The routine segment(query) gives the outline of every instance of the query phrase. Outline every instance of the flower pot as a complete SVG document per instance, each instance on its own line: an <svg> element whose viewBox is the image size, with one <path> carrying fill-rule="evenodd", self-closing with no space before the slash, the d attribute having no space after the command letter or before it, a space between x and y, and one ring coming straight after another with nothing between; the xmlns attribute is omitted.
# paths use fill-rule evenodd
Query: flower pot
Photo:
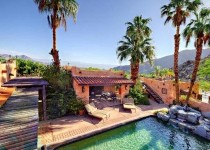
<svg viewBox="0 0 210 150"><path fill-rule="evenodd" d="M79 116L84 115L85 111L86 110L79 110L79 115L81 115Z"/></svg>

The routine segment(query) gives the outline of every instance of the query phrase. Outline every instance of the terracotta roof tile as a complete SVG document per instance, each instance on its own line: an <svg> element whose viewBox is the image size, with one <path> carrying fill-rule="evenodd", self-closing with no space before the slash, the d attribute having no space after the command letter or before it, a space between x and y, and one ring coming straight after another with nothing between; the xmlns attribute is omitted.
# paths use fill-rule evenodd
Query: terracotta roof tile
<svg viewBox="0 0 210 150"><path fill-rule="evenodd" d="M72 77L74 78L79 85L107 85L122 84L134 84L132 80L127 79L123 77L91 77L77 76Z"/></svg>

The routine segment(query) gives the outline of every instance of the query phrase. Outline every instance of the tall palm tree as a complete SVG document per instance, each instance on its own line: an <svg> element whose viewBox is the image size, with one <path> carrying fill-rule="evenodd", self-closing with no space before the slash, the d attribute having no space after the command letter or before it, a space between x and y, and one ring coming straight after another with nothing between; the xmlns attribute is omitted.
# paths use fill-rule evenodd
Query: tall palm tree
<svg viewBox="0 0 210 150"><path fill-rule="evenodd" d="M128 25L127 28L126 34L127 36L125 38L127 41L128 42L127 38L129 38L132 43L133 47L133 51L130 56L132 58L130 59L131 65L131 78L136 84L137 77L138 79L139 69L139 63L144 61L144 56L145 55L145 59L146 57L151 62L154 55L154 47L152 47L150 41L152 40L149 38L151 33L151 29L148 27L148 23L152 20L150 18L146 18L146 19L141 16L136 16L133 20L133 22L127 22L126 25ZM152 53L150 54L152 55L147 54L149 55L142 54L144 47L144 46L151 49L147 51ZM122 45L120 46L122 46L126 43L120 42ZM118 59L120 57L118 54ZM118 52L119 52L119 48L118 47ZM150 46L150 47L147 46L151 45ZM121 53L117 53L119 54ZM122 56L121 58L123 58ZM151 57L149 58L147 57Z"/></svg>
<svg viewBox="0 0 210 150"><path fill-rule="evenodd" d="M140 41L144 38L150 37L150 35L152 31L148 26L148 23L152 20L149 18L145 18L145 19L141 16L136 16L133 20L133 22L127 22L126 25L128 25L127 29L126 34L130 37L136 42Z"/></svg>
<svg viewBox="0 0 210 150"><path fill-rule="evenodd" d="M198 6L202 4L201 3L200 0L192 0L194 1L186 0L171 0L169 4L161 7L161 17L167 16L164 24L165 24L171 21L172 21L173 26L176 27L176 33L174 36L175 43L174 52L174 70L175 78L176 96L176 101L178 104L179 100L179 78L178 73L179 75L178 68L178 57L179 53L180 37L180 27L181 25L186 23L186 18L190 16L190 12L194 11L192 10L197 10Z"/></svg>
<svg viewBox="0 0 210 150"><path fill-rule="evenodd" d="M34 0L35 2L38 6L39 11L42 13L44 12L48 14L47 18L48 20L49 25L53 32L53 47L50 53L53 57L54 62L55 66L59 67L60 65L60 63L58 51L56 48L56 29L61 25L63 25L66 31L67 28L66 23L67 16L68 17L72 16L75 22L76 20L76 16L78 9L78 2L77 4L76 0Z"/></svg>
<svg viewBox="0 0 210 150"><path fill-rule="evenodd" d="M188 42L189 44L191 38L194 37L195 39L194 46L195 44L196 50L196 55L195 60L194 67L191 79L189 90L186 100L187 104L188 104L191 94L194 83L195 83L198 69L201 58L202 50L204 45L207 44L209 47L210 45L210 9L204 8L199 12L200 13L194 12L195 16L195 19L192 19L183 32L183 35L186 40L186 46L188 46Z"/></svg>
<svg viewBox="0 0 210 150"><path fill-rule="evenodd" d="M125 60L129 58L130 58L131 74L131 78L135 84L138 77L139 71L139 63L143 63L145 60L149 60L150 63L152 63L152 59L154 56L154 46L151 45L151 39L149 38L142 39L141 41L135 42L137 41L128 36L124 36L124 41L120 41L119 43L120 45L117 49L117 55L120 60L121 61Z"/></svg>

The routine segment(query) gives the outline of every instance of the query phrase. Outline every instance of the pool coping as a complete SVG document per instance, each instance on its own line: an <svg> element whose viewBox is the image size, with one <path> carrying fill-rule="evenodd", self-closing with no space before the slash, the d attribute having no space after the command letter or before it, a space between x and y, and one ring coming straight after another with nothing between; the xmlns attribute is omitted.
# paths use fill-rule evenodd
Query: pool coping
<svg viewBox="0 0 210 150"><path fill-rule="evenodd" d="M53 143L48 144L46 147L51 150L51 149L54 150L58 149L59 147L64 146L68 144L72 144L73 143L84 139L87 138L100 134L105 132L128 124L139 120L139 121L143 119L145 119L149 117L153 117L156 118L156 115L152 114L144 116L139 116L134 118L130 118L126 120L124 120L116 124L107 126L99 129L97 129L93 131L91 131L87 133L81 134L83 135L78 135L70 139L65 139L61 141Z"/></svg>

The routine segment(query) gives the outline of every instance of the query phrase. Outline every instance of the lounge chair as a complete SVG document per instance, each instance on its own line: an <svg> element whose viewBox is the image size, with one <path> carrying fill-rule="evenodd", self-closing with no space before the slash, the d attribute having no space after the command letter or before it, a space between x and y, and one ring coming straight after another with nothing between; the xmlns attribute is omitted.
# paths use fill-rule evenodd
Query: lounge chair
<svg viewBox="0 0 210 150"><path fill-rule="evenodd" d="M106 120L109 116L110 118L110 116L109 112L105 111L106 110L101 110L97 109L95 105L93 104L95 103L89 103L91 104L86 104L85 107L89 115L102 119L106 118Z"/></svg>
<svg viewBox="0 0 210 150"><path fill-rule="evenodd" d="M131 109L129 110L135 109L135 113L136 111L136 107L134 103L134 100L131 98L124 98L123 101L123 108L126 109Z"/></svg>

